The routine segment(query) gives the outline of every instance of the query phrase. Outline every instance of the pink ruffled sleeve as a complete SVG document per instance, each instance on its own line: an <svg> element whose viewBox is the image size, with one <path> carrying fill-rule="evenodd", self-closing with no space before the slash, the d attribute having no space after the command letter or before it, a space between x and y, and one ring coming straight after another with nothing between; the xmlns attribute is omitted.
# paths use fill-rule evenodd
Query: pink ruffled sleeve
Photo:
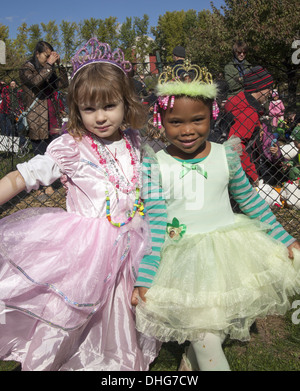
<svg viewBox="0 0 300 391"><path fill-rule="evenodd" d="M65 134L58 138L53 141L48 147L45 155L51 157L56 163L60 169L61 173L65 174L69 177L72 178L74 174L75 174L77 170L80 157L80 151L79 153L78 143L73 137L68 134Z"/></svg>

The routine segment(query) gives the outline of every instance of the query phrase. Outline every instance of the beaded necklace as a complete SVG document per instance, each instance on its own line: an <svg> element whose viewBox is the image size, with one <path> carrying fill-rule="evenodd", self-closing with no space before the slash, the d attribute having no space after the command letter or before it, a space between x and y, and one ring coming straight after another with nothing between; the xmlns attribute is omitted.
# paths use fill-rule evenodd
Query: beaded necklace
<svg viewBox="0 0 300 391"><path fill-rule="evenodd" d="M133 218L138 210L142 217L144 214L144 207L141 201L139 183L141 183L141 171L136 151L134 147L124 133L120 131L121 136L125 141L126 147L130 155L131 163L133 166L133 175L129 184L125 174L120 173L116 160L105 144L96 138L96 136L90 133L86 135L87 138L97 156L102 167L104 167L106 177L117 189L126 194L128 194L135 190L135 199L133 209L126 221L119 223L113 222L111 218L110 207L110 199L108 190L105 191L106 197L106 218L113 226L120 227L129 223Z"/></svg>
<svg viewBox="0 0 300 391"><path fill-rule="evenodd" d="M109 181L120 191L126 194L128 194L135 190L139 183L141 183L141 171L136 151L130 140L125 136L124 132L120 131L121 137L124 139L126 147L129 152L131 160L131 164L133 167L133 175L130 181L128 181L124 174L121 173L115 158L108 149L103 142L102 142L94 135L90 133L86 135L88 140L96 154L99 161L101 165L105 170L105 174Z"/></svg>
<svg viewBox="0 0 300 391"><path fill-rule="evenodd" d="M135 215L136 211L138 210L141 216L144 216L144 206L140 198L140 189L136 187L136 195L133 209L130 215L127 219L127 220L121 223L117 223L112 221L111 219L110 208L110 201L109 194L107 190L105 191L106 195L106 217L107 219L113 226L120 227L125 225L131 221Z"/></svg>

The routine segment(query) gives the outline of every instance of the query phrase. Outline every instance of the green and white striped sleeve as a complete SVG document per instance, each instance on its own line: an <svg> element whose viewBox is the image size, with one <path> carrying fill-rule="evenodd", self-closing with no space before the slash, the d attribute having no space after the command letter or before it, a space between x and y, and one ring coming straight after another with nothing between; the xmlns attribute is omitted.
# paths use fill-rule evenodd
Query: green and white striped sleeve
<svg viewBox="0 0 300 391"><path fill-rule="evenodd" d="M242 212L252 219L257 219L264 223L266 223L270 226L270 230L268 231L268 235L281 242L288 247L290 245L296 240L287 232L277 220L275 216L272 212L267 202L261 198L257 192L251 185L241 165L230 180L229 185L229 190L234 199L238 204Z"/></svg>
<svg viewBox="0 0 300 391"><path fill-rule="evenodd" d="M151 235L151 253L144 256L140 264L138 275L135 286L150 288L154 277L159 266L161 257L160 254L162 246L164 242L167 222L167 218L166 205L161 186L160 181L159 167L157 161L151 157L144 157L143 164L143 199L147 214L149 218Z"/></svg>

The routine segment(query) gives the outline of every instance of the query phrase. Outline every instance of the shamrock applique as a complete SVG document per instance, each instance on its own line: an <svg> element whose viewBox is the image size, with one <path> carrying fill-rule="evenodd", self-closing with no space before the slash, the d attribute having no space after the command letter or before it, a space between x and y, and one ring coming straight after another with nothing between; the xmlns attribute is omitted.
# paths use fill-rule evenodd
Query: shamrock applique
<svg viewBox="0 0 300 391"><path fill-rule="evenodd" d="M175 217L174 217L171 224L169 223L167 223L167 232L169 236L171 239L176 241L180 240L183 235L185 234L186 230L186 225L184 224L179 224L179 220Z"/></svg>

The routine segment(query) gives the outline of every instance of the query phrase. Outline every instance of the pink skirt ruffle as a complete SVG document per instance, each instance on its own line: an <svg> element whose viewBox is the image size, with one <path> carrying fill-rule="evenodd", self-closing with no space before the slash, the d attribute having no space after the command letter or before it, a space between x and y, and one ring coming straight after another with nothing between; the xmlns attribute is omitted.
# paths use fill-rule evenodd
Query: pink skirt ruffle
<svg viewBox="0 0 300 391"><path fill-rule="evenodd" d="M150 363L158 353L159 346L156 342L137 333L135 329L135 315L130 303L130 299L139 263L148 248L149 236L146 222L138 216L133 222L119 229L109 224L105 218L86 218L57 208L32 208L20 211L1 220L0 229L0 358L21 361L23 370L147 370Z"/></svg>

